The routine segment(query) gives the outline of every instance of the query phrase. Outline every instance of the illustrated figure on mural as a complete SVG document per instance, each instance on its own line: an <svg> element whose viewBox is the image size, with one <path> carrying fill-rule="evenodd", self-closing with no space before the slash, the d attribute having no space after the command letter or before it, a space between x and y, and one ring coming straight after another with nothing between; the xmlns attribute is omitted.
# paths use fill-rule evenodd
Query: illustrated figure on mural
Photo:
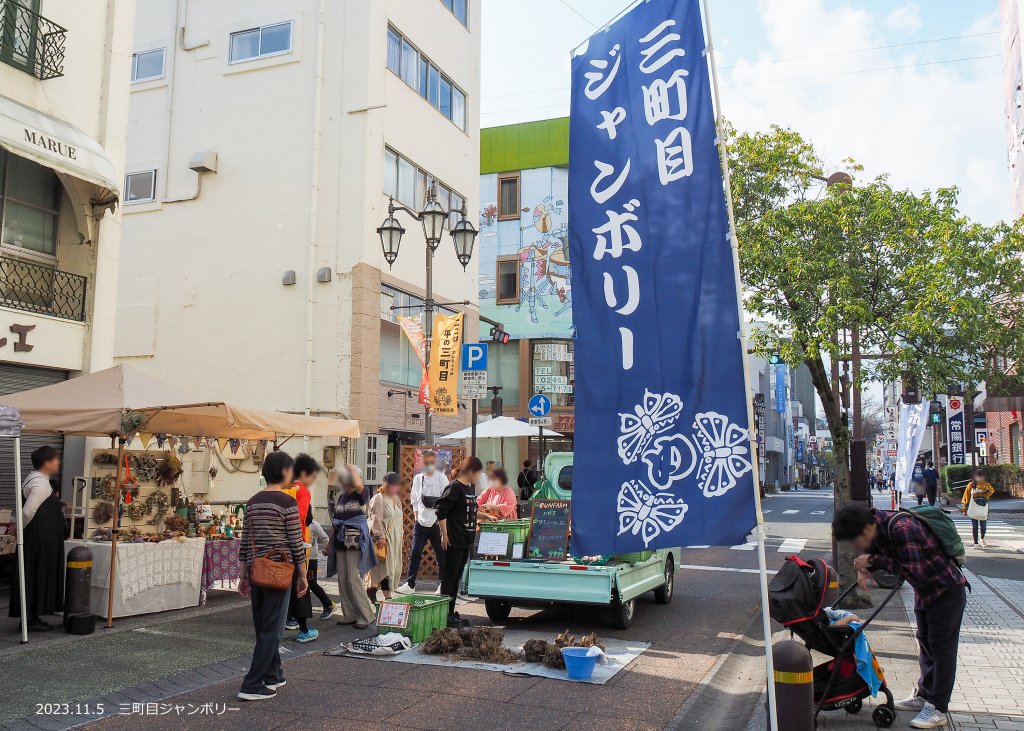
<svg viewBox="0 0 1024 731"><path fill-rule="evenodd" d="M533 208L533 227L542 236L539 240L521 248L517 253L520 263L520 301L516 308L517 313L526 303L532 323L538 323L537 306L545 310L549 309L545 296L554 295L558 298L558 308L552 313L555 318L571 310L570 266L567 245L568 228L564 222L555 228L554 217L562 213L561 202L549 196Z"/></svg>

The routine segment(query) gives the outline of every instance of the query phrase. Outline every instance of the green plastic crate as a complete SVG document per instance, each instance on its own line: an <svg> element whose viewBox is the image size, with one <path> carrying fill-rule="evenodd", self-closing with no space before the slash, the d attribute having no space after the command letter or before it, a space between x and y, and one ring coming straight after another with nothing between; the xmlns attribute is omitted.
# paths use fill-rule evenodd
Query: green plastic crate
<svg viewBox="0 0 1024 731"><path fill-rule="evenodd" d="M511 550L512 545L518 543L525 544L529 536L532 522L530 518L484 522L480 523L480 532L503 532L510 535L509 545Z"/></svg>
<svg viewBox="0 0 1024 731"><path fill-rule="evenodd" d="M630 553L615 555L613 560L626 563L637 563L648 560L654 555L654 551L642 551Z"/></svg>
<svg viewBox="0 0 1024 731"><path fill-rule="evenodd" d="M423 642L434 630L446 628L447 624L449 601L448 596L424 595L411 594L413 595L395 596L386 601L396 603L407 603L412 605L406 628L383 624L379 621L381 605L377 606L378 627L382 632L393 631L410 638L413 643Z"/></svg>

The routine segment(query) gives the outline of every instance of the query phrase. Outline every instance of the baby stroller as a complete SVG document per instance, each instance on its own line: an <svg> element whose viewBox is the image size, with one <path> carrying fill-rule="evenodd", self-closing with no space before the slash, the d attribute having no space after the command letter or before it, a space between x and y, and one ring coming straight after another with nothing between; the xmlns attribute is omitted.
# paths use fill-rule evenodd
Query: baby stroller
<svg viewBox="0 0 1024 731"><path fill-rule="evenodd" d="M829 584L838 581L837 573L823 560L817 558L805 561L797 556L790 556L769 585L770 616L798 636L807 647L832 658L813 669L815 719L820 712L842 709L851 714L860 712L864 699L871 695L871 689L858 672L854 649L856 639L898 591L904 581L883 574L875 576L876 582L891 591L858 629L847 626L831 625L824 610ZM881 690L886 701L873 710L872 719L877 728L891 727L896 719L893 695L887 686L880 666L872 653L874 671L881 680ZM855 587L855 583L834 601L835 606Z"/></svg>

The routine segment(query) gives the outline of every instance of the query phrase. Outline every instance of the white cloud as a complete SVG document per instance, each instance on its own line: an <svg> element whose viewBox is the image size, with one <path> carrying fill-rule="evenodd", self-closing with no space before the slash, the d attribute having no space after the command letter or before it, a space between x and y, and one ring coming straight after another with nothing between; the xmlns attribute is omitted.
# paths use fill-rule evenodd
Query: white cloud
<svg viewBox="0 0 1024 731"><path fill-rule="evenodd" d="M910 3L895 8L886 16L885 25L895 31L916 31L920 29L921 25L920 11L918 6L914 3Z"/></svg>

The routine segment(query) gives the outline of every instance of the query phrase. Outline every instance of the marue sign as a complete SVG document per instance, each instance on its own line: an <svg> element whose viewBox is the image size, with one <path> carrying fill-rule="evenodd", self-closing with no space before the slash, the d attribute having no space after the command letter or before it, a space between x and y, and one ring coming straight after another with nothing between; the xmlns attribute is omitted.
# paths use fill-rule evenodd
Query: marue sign
<svg viewBox="0 0 1024 731"><path fill-rule="evenodd" d="M41 133L27 128L23 128L25 140L38 147L44 150L67 158L73 160L77 159L77 152L76 148L55 138L49 137Z"/></svg>

